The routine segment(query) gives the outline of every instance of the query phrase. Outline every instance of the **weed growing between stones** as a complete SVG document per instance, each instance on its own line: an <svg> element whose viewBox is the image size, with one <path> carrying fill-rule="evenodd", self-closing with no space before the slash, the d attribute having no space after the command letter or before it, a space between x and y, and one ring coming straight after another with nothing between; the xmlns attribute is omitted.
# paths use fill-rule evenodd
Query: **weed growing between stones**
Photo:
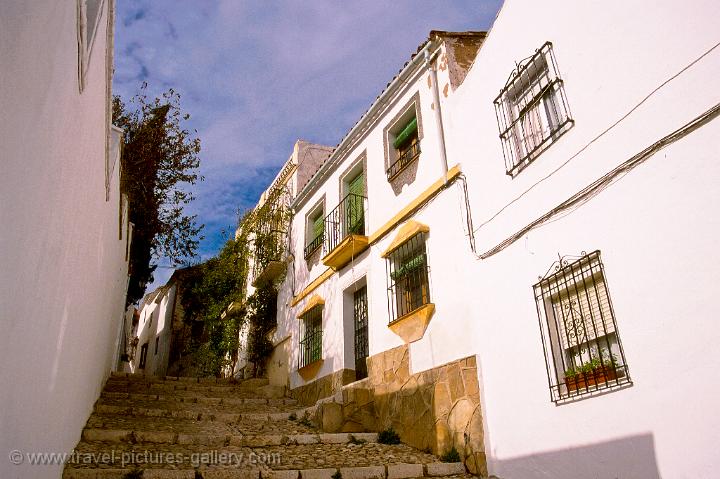
<svg viewBox="0 0 720 479"><path fill-rule="evenodd" d="M440 459L442 462L449 463L461 462L461 459L459 454L455 447L453 445L453 447L441 456L440 455Z"/></svg>
<svg viewBox="0 0 720 479"><path fill-rule="evenodd" d="M380 432L378 436L378 442L382 444L387 444L391 445L400 443L400 438L398 434L394 430L391 425L390 427Z"/></svg>

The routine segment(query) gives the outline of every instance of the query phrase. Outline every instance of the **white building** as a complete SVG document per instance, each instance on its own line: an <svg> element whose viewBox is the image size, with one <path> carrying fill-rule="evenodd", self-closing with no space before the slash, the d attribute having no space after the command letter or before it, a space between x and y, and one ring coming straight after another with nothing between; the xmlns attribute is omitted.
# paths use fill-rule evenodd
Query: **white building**
<svg viewBox="0 0 720 479"><path fill-rule="evenodd" d="M291 392L307 404L326 397L342 406L342 422L326 420L337 407L324 404L318 412L328 430L395 427L405 442L440 453L456 446L470 470L511 478L712 477L719 464L713 447L720 435L713 411L720 355L713 347L720 333L714 301L720 291L720 256L712 241L719 228L720 190L712 183L720 177L718 99L712 86L720 71L720 51L716 25L720 7L710 1L549 5L525 0L507 0L488 35L434 32L294 199L290 246L291 262L279 293L277 340L290 337L289 376Z"/></svg>
<svg viewBox="0 0 720 479"><path fill-rule="evenodd" d="M288 245L289 219L291 215L289 207L291 203L333 151L332 147L312 143L299 139L293 147L293 151L267 189L262 193L253 213L253 220L247 225L243 225L236 231L235 240L245 237L252 247L248 266L249 274L246 282L245 298L250 297L257 288L282 279L290 259ZM268 366L272 372L271 376L273 385L286 386L289 381L287 364L290 344L288 335L282 337L274 336L275 353ZM253 365L247 361L247 348L249 329L249 324L245 323L241 327L239 334L239 349L233 375L239 376L252 374ZM244 236L242 227L251 228ZM233 304L231 308L242 306Z"/></svg>
<svg viewBox="0 0 720 479"><path fill-rule="evenodd" d="M0 119L1 158L0 163L0 254L2 261L0 304L3 332L0 341L0 431L0 476L4 478L59 477L63 466L38 466L12 463L9 452L70 452L75 445L106 378L118 362L127 280L127 258L130 238L127 210L119 189L119 159L120 133L111 126L111 92L113 17L114 1L59 2L40 0L29 2L3 2L0 6Z"/></svg>
<svg viewBox="0 0 720 479"><path fill-rule="evenodd" d="M135 344L133 357L129 363L129 372L157 376L165 376L169 365L171 342L173 335L173 319L176 311L177 295L177 285L173 277L167 284L145 295L140 305L137 325L135 325L130 336Z"/></svg>

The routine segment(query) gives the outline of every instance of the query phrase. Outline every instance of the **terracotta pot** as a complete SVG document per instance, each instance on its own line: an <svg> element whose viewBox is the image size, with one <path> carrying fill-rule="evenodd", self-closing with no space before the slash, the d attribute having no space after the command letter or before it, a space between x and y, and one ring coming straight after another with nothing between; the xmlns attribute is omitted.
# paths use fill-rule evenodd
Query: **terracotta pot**
<svg viewBox="0 0 720 479"><path fill-rule="evenodd" d="M598 386L617 379L617 370L609 366L601 366L588 373L583 373L570 377L565 377L565 382L569 393L579 390L586 390L593 386Z"/></svg>

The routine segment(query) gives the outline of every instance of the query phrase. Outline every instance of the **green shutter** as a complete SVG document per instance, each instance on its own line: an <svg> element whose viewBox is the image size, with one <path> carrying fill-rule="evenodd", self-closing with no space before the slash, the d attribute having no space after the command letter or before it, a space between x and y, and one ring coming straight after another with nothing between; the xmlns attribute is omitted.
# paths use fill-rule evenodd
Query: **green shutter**
<svg viewBox="0 0 720 479"><path fill-rule="evenodd" d="M349 182L348 187L349 193L353 195L348 197L345 213L347 217L345 227L345 234L364 234L364 206L363 202L364 192L364 175L362 172Z"/></svg>
<svg viewBox="0 0 720 479"><path fill-rule="evenodd" d="M349 193L357 195L364 196L364 174L360 173L353 179L349 183Z"/></svg>
<svg viewBox="0 0 720 479"><path fill-rule="evenodd" d="M324 230L324 218L321 212L316 219L313 222L313 230L314 238L316 238L323 234Z"/></svg>
<svg viewBox="0 0 720 479"><path fill-rule="evenodd" d="M398 148L410 138L410 137L417 132L417 119L415 116L402 130L397 136L393 144L394 148Z"/></svg>

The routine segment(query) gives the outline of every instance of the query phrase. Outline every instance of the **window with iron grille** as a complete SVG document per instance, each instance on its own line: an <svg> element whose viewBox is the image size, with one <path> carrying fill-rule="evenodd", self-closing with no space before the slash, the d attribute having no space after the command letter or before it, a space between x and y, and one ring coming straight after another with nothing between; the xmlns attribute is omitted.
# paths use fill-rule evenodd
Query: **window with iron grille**
<svg viewBox="0 0 720 479"><path fill-rule="evenodd" d="M554 402L579 396L631 382L604 273L599 251L577 257L561 257L534 287L551 397Z"/></svg>
<svg viewBox="0 0 720 479"><path fill-rule="evenodd" d="M494 102L506 166L507 175L514 176L527 166L545 149L555 141L573 125L563 87L563 82L559 75L551 44L547 42L530 57L520 62L512 72L506 84Z"/></svg>
<svg viewBox="0 0 720 479"><path fill-rule="evenodd" d="M367 286L363 286L353 293L354 344L355 348L355 363L356 379L359 380L368 376L366 359L369 354L368 327L368 309Z"/></svg>
<svg viewBox="0 0 720 479"><path fill-rule="evenodd" d="M392 143L394 151L394 158L386 173L389 181L394 178L411 163L419 157L420 153L420 145L417 126L417 119L414 115L409 121L400 125Z"/></svg>
<svg viewBox="0 0 720 479"><path fill-rule="evenodd" d="M430 303L429 277L425 241L425 233L421 232L415 235L389 254L386 261L388 288L388 304L390 323L423 306Z"/></svg>
<svg viewBox="0 0 720 479"><path fill-rule="evenodd" d="M306 239L304 253L306 259L309 257L323 245L325 229L324 207L324 203L322 202L310 211L306 218Z"/></svg>
<svg viewBox="0 0 720 479"><path fill-rule="evenodd" d="M410 167L419 158L421 151L420 145L423 137L422 119L420 113L420 101L419 92L416 92L400 110L398 114L392 119L384 129L383 134L386 174L388 181L392 181L399 177L402 172Z"/></svg>
<svg viewBox="0 0 720 479"><path fill-rule="evenodd" d="M299 360L299 367L301 368L322 359L322 313L323 307L319 305L308 311L300 317L301 323L302 333L299 350L300 355Z"/></svg>

